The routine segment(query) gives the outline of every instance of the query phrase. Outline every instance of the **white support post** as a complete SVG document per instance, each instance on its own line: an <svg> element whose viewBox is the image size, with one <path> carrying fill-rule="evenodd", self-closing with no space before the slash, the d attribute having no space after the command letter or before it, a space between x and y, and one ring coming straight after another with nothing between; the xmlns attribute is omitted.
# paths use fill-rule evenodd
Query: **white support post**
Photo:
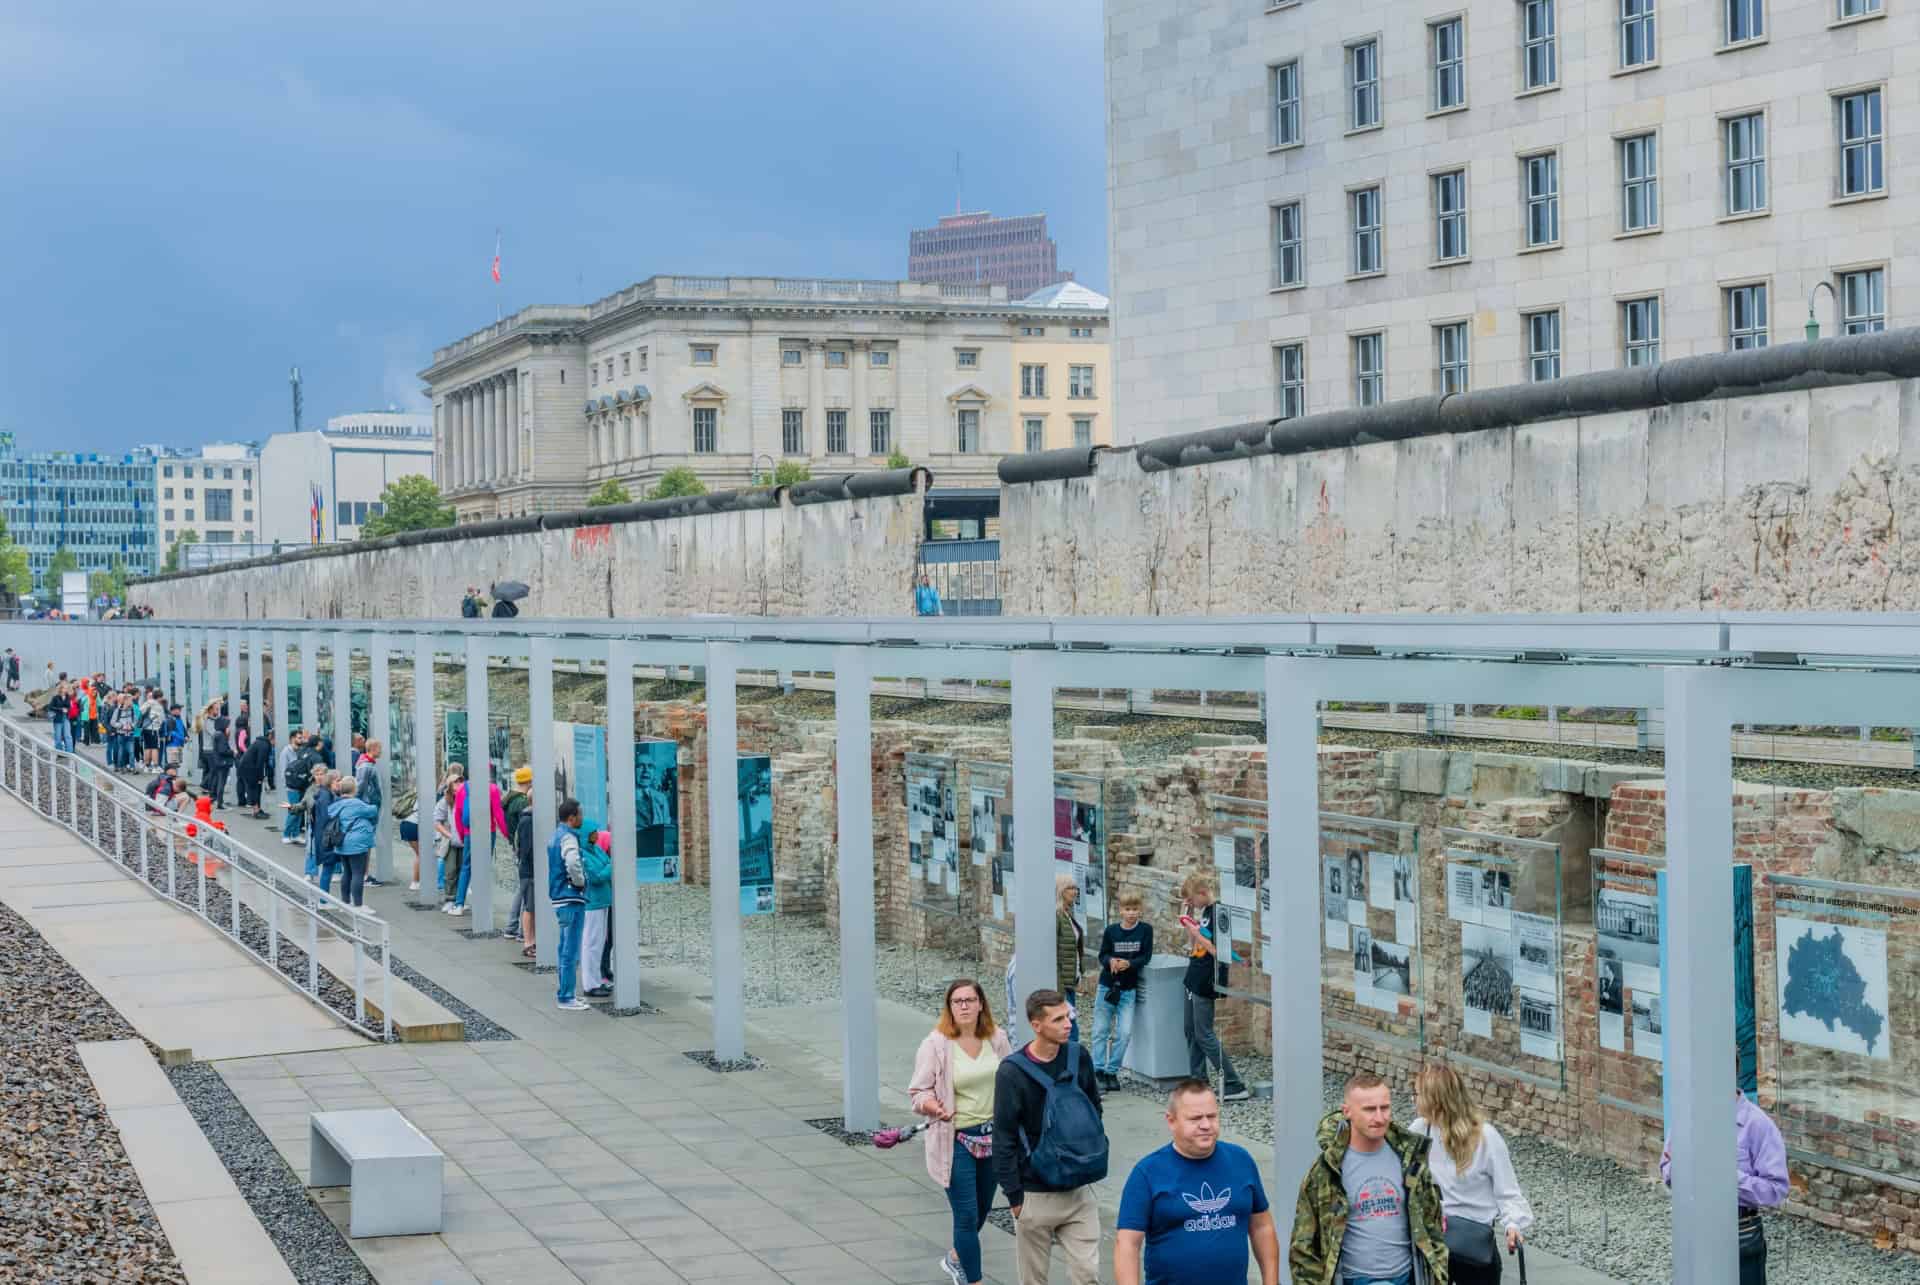
<svg viewBox="0 0 1920 1285"><path fill-rule="evenodd" d="M529 664L531 767L533 773L532 802L534 821L534 931L537 965L554 966L557 961L557 921L550 897L547 846L557 827L557 799L554 788L555 756L553 705L553 668L556 647L552 637L538 636L531 638Z"/></svg>
<svg viewBox="0 0 1920 1285"><path fill-rule="evenodd" d="M1734 1285L1738 1278L1737 1187L1734 1056L1733 937L1731 710L1724 670L1677 665L1665 672L1667 906L1662 922L1686 931L1665 933L1668 971L1664 1018L1667 1043L1665 1086L1672 1158L1673 1279L1695 1285Z"/></svg>
<svg viewBox="0 0 1920 1285"><path fill-rule="evenodd" d="M1057 987L1055 944L1055 862L1053 856L1054 766L1053 713L1055 671L1052 654L1022 650L1011 657L1011 737L1015 843L1012 907L1015 917L1015 1012L1008 1017L1009 1030L1032 1034L1025 1021L1024 1003L1031 992Z"/></svg>
<svg viewBox="0 0 1920 1285"><path fill-rule="evenodd" d="M239 715L241 682L241 631L237 629L224 630L225 648L224 662L225 670L224 690L227 702L227 715L229 719L229 732L231 736L232 722Z"/></svg>
<svg viewBox="0 0 1920 1285"><path fill-rule="evenodd" d="M743 971L741 941L737 717L738 645L730 642L708 642L706 672L709 823L709 855L714 1057L730 1061L745 1056Z"/></svg>
<svg viewBox="0 0 1920 1285"><path fill-rule="evenodd" d="M468 847L464 857L470 868L468 905L473 932L490 932L496 929L493 910L493 823L491 803L491 784L487 639L471 635L466 638L467 787Z"/></svg>
<svg viewBox="0 0 1920 1285"><path fill-rule="evenodd" d="M435 638L422 634L413 638L413 673L415 712L414 746L416 755L415 777L420 803L419 837L422 883L434 879L436 865L433 821L436 790L439 783L436 766L437 730L433 727ZM436 896L430 893L424 900L432 903Z"/></svg>
<svg viewBox="0 0 1920 1285"><path fill-rule="evenodd" d="M249 630L246 639L247 661L248 697L250 716L250 732L254 737L264 734L268 717L268 708L263 698L264 686L264 643L262 630ZM276 725L276 734L285 735Z"/></svg>
<svg viewBox="0 0 1920 1285"><path fill-rule="evenodd" d="M354 768L352 739L350 691L352 668L352 636L344 632L336 632L332 639L332 683L335 768L351 775Z"/></svg>
<svg viewBox="0 0 1920 1285"><path fill-rule="evenodd" d="M634 689L635 643L616 639L609 644L606 690L608 824L611 834L613 914L614 1007L630 1010L640 1002L638 926L637 838L634 778Z"/></svg>
<svg viewBox="0 0 1920 1285"><path fill-rule="evenodd" d="M1314 1154L1314 1136L1321 1114L1323 1080L1320 898L1314 895L1274 896L1271 911L1278 916L1269 949L1275 952L1270 986L1273 1072L1272 1104L1275 1172L1284 1175L1298 1168L1300 1157ZM1266 662L1267 810L1274 874L1280 876L1282 854L1289 854L1296 883L1305 873L1307 886L1318 887L1319 821L1316 693L1312 679L1297 659L1270 656ZM1282 1280L1289 1280L1283 1258Z"/></svg>
<svg viewBox="0 0 1920 1285"><path fill-rule="evenodd" d="M274 690L272 714L279 745L283 747L290 744L293 729L289 722L289 677L288 648L291 638L281 631L272 631L266 637L272 661L272 682ZM284 780L278 782L282 791L286 788Z"/></svg>
<svg viewBox="0 0 1920 1285"><path fill-rule="evenodd" d="M389 656L393 640L389 635L376 633L369 637L370 681L369 738L380 743L381 751L375 767L381 798L376 824L373 874L384 883L393 883L396 830L393 808L395 795L392 784Z"/></svg>
<svg viewBox="0 0 1920 1285"><path fill-rule="evenodd" d="M321 634L313 631L303 631L300 637L300 668L302 681L301 724L317 738L326 734L327 719L319 707L319 658L321 647ZM316 754L320 747L315 743Z"/></svg>
<svg viewBox="0 0 1920 1285"><path fill-rule="evenodd" d="M879 1041L877 1012L871 718L871 658L865 646L843 646L836 648L835 677L836 764L840 954L843 1021L843 1113L846 1129L869 1130L879 1127Z"/></svg>

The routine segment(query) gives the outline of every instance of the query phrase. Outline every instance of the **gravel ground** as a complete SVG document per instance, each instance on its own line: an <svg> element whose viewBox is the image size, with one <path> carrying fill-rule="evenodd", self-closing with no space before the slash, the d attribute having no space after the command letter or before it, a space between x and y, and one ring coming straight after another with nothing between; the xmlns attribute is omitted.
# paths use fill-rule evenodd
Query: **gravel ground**
<svg viewBox="0 0 1920 1285"><path fill-rule="evenodd" d="M8 1017L0 1027L0 1242L0 1280L48 1282L107 1281L183 1283L186 1279L74 1046L79 1042L137 1038L136 1033L18 914L0 904L0 1008Z"/></svg>
<svg viewBox="0 0 1920 1285"><path fill-rule="evenodd" d="M211 1065L196 1063L169 1069L167 1075L300 1285L371 1285L374 1279L357 1257L339 1230L310 1198L305 1187Z"/></svg>

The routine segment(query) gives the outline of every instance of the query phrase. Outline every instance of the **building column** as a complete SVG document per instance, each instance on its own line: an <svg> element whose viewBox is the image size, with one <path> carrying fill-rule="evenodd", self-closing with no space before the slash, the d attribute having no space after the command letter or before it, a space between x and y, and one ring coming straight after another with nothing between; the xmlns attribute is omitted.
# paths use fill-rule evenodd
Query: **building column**
<svg viewBox="0 0 1920 1285"><path fill-rule="evenodd" d="M508 474L507 456L505 390L504 376L496 376L489 381L489 408L491 429L492 465L490 484L497 490Z"/></svg>
<svg viewBox="0 0 1920 1285"><path fill-rule="evenodd" d="M459 484L463 489L472 485L475 477L474 465L475 457L475 423L476 403L474 390L470 387L462 390L462 423L460 439L460 461L458 467Z"/></svg>
<svg viewBox="0 0 1920 1285"><path fill-rule="evenodd" d="M444 489L446 484L445 451L445 425L444 398L435 402L433 407L434 423L434 441L433 474L434 481Z"/></svg>
<svg viewBox="0 0 1920 1285"><path fill-rule="evenodd" d="M744 972L741 952L742 924L740 901L740 819L738 802L737 643L709 642L706 649L708 812L712 1006L714 1054L723 1061L745 1057L744 1009Z"/></svg>
<svg viewBox="0 0 1920 1285"><path fill-rule="evenodd" d="M480 413L480 432L478 456L479 480L484 486L491 486L498 473L496 429L496 395L493 381L489 378L481 386L479 391Z"/></svg>
<svg viewBox="0 0 1920 1285"><path fill-rule="evenodd" d="M518 481L523 467L522 453L519 437L519 404L517 371L505 375L505 384L510 462L509 476Z"/></svg>
<svg viewBox="0 0 1920 1285"><path fill-rule="evenodd" d="M820 340L813 340L809 342L808 363L808 399L806 433L809 446L808 453L810 457L818 458L826 453L824 393L826 343Z"/></svg>
<svg viewBox="0 0 1920 1285"><path fill-rule="evenodd" d="M855 340L848 358L852 366L852 404L848 418L848 446L850 455L862 456L869 453L871 436L867 418L867 386L871 347L870 340Z"/></svg>

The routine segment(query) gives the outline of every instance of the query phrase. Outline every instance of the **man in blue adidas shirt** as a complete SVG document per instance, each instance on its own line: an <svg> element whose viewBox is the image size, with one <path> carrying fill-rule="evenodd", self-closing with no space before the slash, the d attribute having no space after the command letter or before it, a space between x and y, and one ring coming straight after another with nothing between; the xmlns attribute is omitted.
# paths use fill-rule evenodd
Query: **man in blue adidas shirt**
<svg viewBox="0 0 1920 1285"><path fill-rule="evenodd" d="M1119 1206L1114 1264L1117 1285L1235 1285L1246 1280L1249 1247L1259 1266L1262 1285L1277 1285L1279 1269L1277 1230L1255 1161L1245 1149L1219 1140L1219 1103L1210 1085L1202 1079L1185 1079L1172 1090L1166 1115L1172 1142L1140 1159L1128 1177Z"/></svg>

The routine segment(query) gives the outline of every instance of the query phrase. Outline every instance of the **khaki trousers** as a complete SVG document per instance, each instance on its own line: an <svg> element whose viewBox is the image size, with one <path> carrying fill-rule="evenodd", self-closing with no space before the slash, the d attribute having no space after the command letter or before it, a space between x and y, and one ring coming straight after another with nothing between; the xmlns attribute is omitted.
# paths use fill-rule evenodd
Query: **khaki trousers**
<svg viewBox="0 0 1920 1285"><path fill-rule="evenodd" d="M1016 1221L1018 1274L1021 1285L1047 1285L1053 1246L1058 1243L1066 1257L1069 1285L1098 1285L1100 1231L1094 1187L1086 1186L1067 1192L1024 1191L1022 1210Z"/></svg>

